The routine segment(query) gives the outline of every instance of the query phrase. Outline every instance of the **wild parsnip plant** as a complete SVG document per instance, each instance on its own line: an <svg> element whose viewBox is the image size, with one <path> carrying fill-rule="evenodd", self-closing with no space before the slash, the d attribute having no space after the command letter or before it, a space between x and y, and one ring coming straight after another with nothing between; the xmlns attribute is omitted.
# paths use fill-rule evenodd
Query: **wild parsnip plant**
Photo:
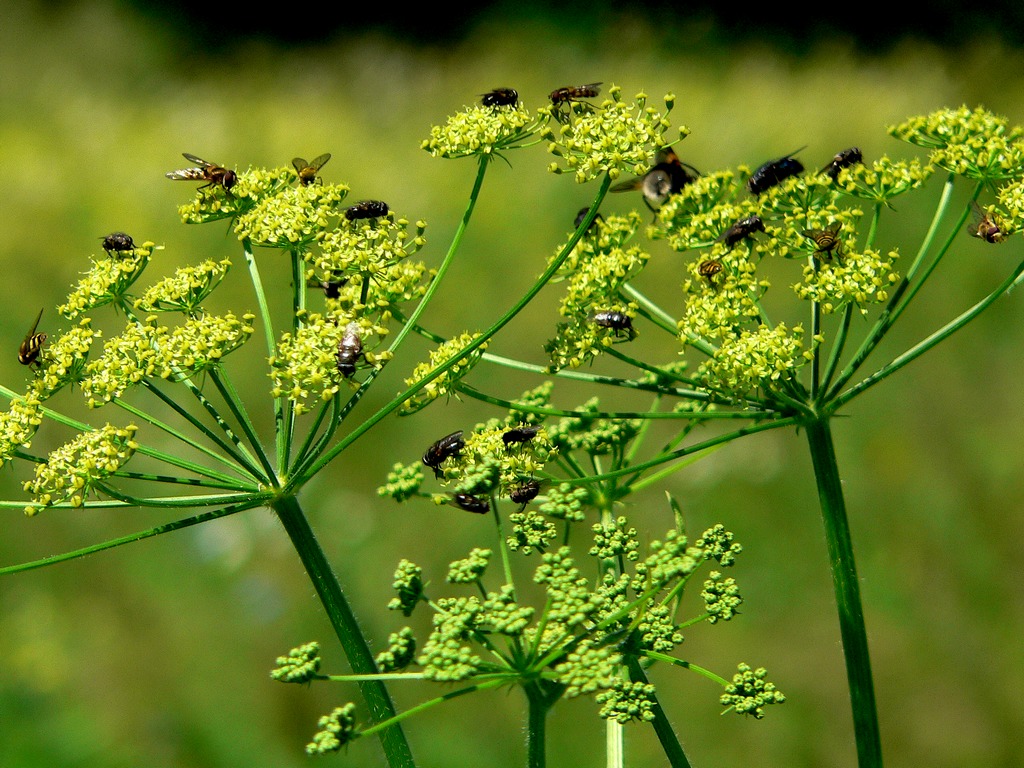
<svg viewBox="0 0 1024 768"><path fill-rule="evenodd" d="M70 295L27 335L18 354L31 372L24 391L0 387L10 406L0 417L0 460L24 466L26 498L2 503L35 516L77 507L194 509L179 521L63 555L1 568L0 574L36 568L261 506L275 511L306 569L351 665L352 675L322 676L318 643L306 643L280 658L272 675L285 683L330 680L358 683L366 706L345 703L324 717L307 751L332 752L360 735L377 735L390 766L415 766L400 721L448 699L497 687L519 686L528 700L528 765L545 765L546 715L560 699L591 694L608 724L608 765L624 765L622 727L632 721L651 722L671 766L690 765L647 672L658 662L698 672L713 681L723 708L760 718L767 705L785 700L764 669L741 663L730 681L681 656L684 629L731 620L742 600L736 581L723 575L741 549L724 525L689 535L679 505L669 495L661 525L630 515L626 500L701 456L747 434L791 426L804 432L813 461L835 589L861 768L882 766L881 744L857 573L829 422L847 403L961 329L1018 282L1024 261L1006 242L1024 228L1024 132L983 109L946 109L890 128L891 135L929 151L923 158L866 160L852 147L815 172L791 155L754 170L744 167L699 175L669 149L688 133L668 122L674 100L624 99L614 85L599 102L595 85L556 90L547 106L528 109L509 88L493 92L430 131L422 147L437 158L475 158L477 170L463 219L436 269L412 259L425 245L426 224L392 212L384 201L351 201L348 188L320 178L326 155L290 168L231 170L207 163L169 176L206 182L180 212L185 223L229 222L254 291L255 309L214 315L204 308L234 264L207 260L140 287L156 246L116 232ZM399 561L391 609L422 625L400 627L374 657L299 503L302 488L385 417L416 412L453 395L490 402L501 415L427 446L421 463L397 463L379 491L399 502L435 504L444 515L490 515L496 535L450 565L446 588L410 560ZM599 188L530 288L499 317L449 339L419 323L461 246L492 161L541 143L557 158L550 169ZM1017 263L986 297L892 360L864 372L873 352L935 271L969 234ZM488 343L546 287L562 296L543 364L490 354ZM938 172L946 175L931 224L911 257L879 240L879 222L898 213L895 197L931 194L923 183ZM245 403L231 378L231 353L252 342L266 345L266 399ZM660 253L688 255L678 304L662 307L644 291L644 270ZM562 378L639 397L633 410L607 410L596 396L576 407L557 406L554 383ZM503 366L537 376L538 386L523 395L481 391L466 383L475 366ZM291 262L290 311L275 317L259 262L277 257ZM404 365L406 387L365 416L356 411L385 365ZM420 678L447 686L436 698L398 714L386 686ZM636 189L651 212L598 216L598 210L615 182L615 190ZM399 348L413 332L437 343L427 360L403 360ZM63 414L60 399L80 398L103 415L90 424ZM69 437L46 457L31 452L33 438L42 429ZM124 327L102 342L96 313L114 313ZM273 413L273 435L258 434L257 408ZM650 360L645 340L660 337L669 353ZM598 373L607 356L631 375ZM954 205L954 188L970 184L968 205ZM180 452L153 447L167 437L180 441ZM654 424L675 425L669 438L655 438Z"/></svg>

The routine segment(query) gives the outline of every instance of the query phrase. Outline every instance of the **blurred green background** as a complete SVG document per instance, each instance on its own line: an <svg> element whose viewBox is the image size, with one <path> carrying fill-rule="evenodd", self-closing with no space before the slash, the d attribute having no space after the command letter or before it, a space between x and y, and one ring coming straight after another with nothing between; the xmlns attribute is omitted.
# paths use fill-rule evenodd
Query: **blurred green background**
<svg viewBox="0 0 1024 768"><path fill-rule="evenodd" d="M432 126L495 86L512 86L532 106L558 85L598 81L650 94L676 93L675 120L693 131L677 151L701 170L757 164L802 146L805 165L821 167L841 148L858 144L867 159L915 152L885 135L885 126L943 106L979 105L1024 122L1024 59L1019 48L1019 9L935 6L915 34L842 7L811 20L781 7L754 17L716 18L707 3L690 20L670 16L668 4L613 13L605 5L568 5L556 16L500 5L479 14L437 7L381 18L372 6L317 13L301 2L263 18L172 4L0 2L0 303L0 328L10 353L0 358L0 380L18 390L26 377L13 352L41 305L48 320L110 230L164 245L154 260L153 279L183 263L241 255L225 226L184 227L175 213L193 187L164 180L186 151L229 166L286 165L294 155L335 154L323 176L350 184L353 199L380 198L404 215L429 221L426 261L438 264L473 183L473 163L433 160L418 147ZM356 696L347 686L279 686L267 676L276 656L310 638L323 642L328 670L342 672L345 662L285 536L268 511L255 511L53 568L0 578L0 766L298 767L319 715ZM1024 302L1013 293L965 331L860 400L834 425L862 581L888 766L1018 766L1024 718L1024 588L1021 460ZM685 656L727 676L739 660L765 666L789 700L761 722L720 716L715 689L698 676L659 669L655 682L695 766L852 766L855 762L840 645L810 463L801 434L775 432L739 441L668 480L694 531L721 520L747 548L736 572L747 601L738 621L689 631ZM393 568L401 556L418 561L439 585L447 562L494 541L486 522L422 504L398 507L373 493L394 461L412 461L437 437L495 414L477 403L452 401L411 418L388 420L308 487L302 499L377 649L402 624L385 610ZM595 189L546 173L549 156L538 146L492 168L465 246L427 323L443 334L484 327L530 283ZM408 734L423 766L521 766L524 705L517 691L463 698L408 723ZM965 237L873 363L880 364L977 300L1021 257L1020 239L995 249ZM33 519L4 511L0 565L25 561L148 527L175 514L49 511ZM548 755L551 766L603 765L603 726L591 701L577 701L555 709ZM555 320L558 291L552 289L494 348L538 362ZM883 237L909 250L924 231L940 185L933 183L918 203L904 202ZM656 243L646 286L678 312L681 259ZM665 764L649 728L627 730L628 765ZM671 523L660 489L636 499L631 512L657 533ZM511 398L538 381L480 368L471 382ZM374 393L377 403L391 395L425 349L411 343ZM375 740L366 739L327 761L362 766L383 765ZM240 273L222 292L224 306L246 311L255 305ZM394 689L400 707L412 705L434 691L415 684ZM0 474L2 497L18 497L22 467ZM259 257L269 282L288 280L284 267L266 252ZM560 404L570 406L587 395L559 385ZM604 209L622 212L639 201L616 195ZM51 430L32 445L41 451L65 439ZM258 371L258 343L244 354Z"/></svg>

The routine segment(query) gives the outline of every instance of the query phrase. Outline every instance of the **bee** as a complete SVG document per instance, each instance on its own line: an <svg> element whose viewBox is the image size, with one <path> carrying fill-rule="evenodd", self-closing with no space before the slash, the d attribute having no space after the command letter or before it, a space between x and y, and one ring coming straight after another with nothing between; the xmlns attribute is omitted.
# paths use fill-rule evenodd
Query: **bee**
<svg viewBox="0 0 1024 768"><path fill-rule="evenodd" d="M683 163L669 146L658 151L655 160L655 164L643 177L619 183L611 187L611 192L621 192L639 189L643 192L645 203L653 210L662 205L668 197L679 192L687 185L693 182L700 174L693 166Z"/></svg>
<svg viewBox="0 0 1024 768"><path fill-rule="evenodd" d="M568 86L556 89L550 93L549 97L553 105L557 107L568 102L578 101L585 98L590 98L597 97L601 91L599 87L602 83L598 82L585 85L572 86Z"/></svg>
<svg viewBox="0 0 1024 768"><path fill-rule="evenodd" d="M843 245L841 240L838 235L841 225L839 222L834 222L825 229L810 229L802 231L803 236L814 241L816 247L815 255L820 255L827 259L831 259L832 255L841 256Z"/></svg>
<svg viewBox="0 0 1024 768"><path fill-rule="evenodd" d="M487 499L463 493L455 493L452 498L452 502L461 509L470 512L480 514L487 513L490 509L490 504Z"/></svg>
<svg viewBox="0 0 1024 768"><path fill-rule="evenodd" d="M757 195L791 177L804 172L804 166L792 156L806 147L802 147L785 156L762 164L751 176L746 183L752 195Z"/></svg>
<svg viewBox="0 0 1024 768"><path fill-rule="evenodd" d="M518 94L515 89L507 88L497 88L485 94L482 94L481 102L484 107L493 107L506 106L513 107L517 105L518 101Z"/></svg>
<svg viewBox="0 0 1024 768"><path fill-rule="evenodd" d="M208 182L197 189L202 189L217 185L222 186L227 193L237 183L237 175L235 171L209 162L189 153L183 153L184 157L191 162L195 163L199 166L166 173L166 177L173 180L204 181Z"/></svg>
<svg viewBox="0 0 1024 768"><path fill-rule="evenodd" d="M336 355L338 370L346 379L354 375L356 361L363 356L363 347L359 331L359 323L351 322L346 327L342 337L338 344Z"/></svg>
<svg viewBox="0 0 1024 768"><path fill-rule="evenodd" d="M705 278L709 284L714 285L715 281L715 276L722 272L723 266L721 261L713 259L709 259L702 262L698 265L697 271L700 276Z"/></svg>
<svg viewBox="0 0 1024 768"><path fill-rule="evenodd" d="M291 161L296 170L298 177L299 183L304 186L312 184L319 180L318 173L321 168L331 159L331 153L325 153L308 162L304 158L296 157Z"/></svg>
<svg viewBox="0 0 1024 768"><path fill-rule="evenodd" d="M741 240L752 236L755 231L766 232L762 219L757 215L753 215L739 220L729 227L718 239L726 244L730 250Z"/></svg>
<svg viewBox="0 0 1024 768"><path fill-rule="evenodd" d="M325 298L335 300L339 299L341 290L348 282L350 278L347 276L341 278L342 272L332 272L331 279L322 281L311 278L307 284L308 287L319 288L324 291Z"/></svg>
<svg viewBox="0 0 1024 768"><path fill-rule="evenodd" d="M608 310L602 310L594 313L590 318L598 327L613 329L615 337L619 337L620 331L625 331L628 338L632 339L635 333L632 324L632 320L630 316L620 311Z"/></svg>
<svg viewBox="0 0 1024 768"><path fill-rule="evenodd" d="M102 238L102 247L109 256L113 252L121 252L134 250L135 246L132 238L124 232L114 232Z"/></svg>
<svg viewBox="0 0 1024 768"><path fill-rule="evenodd" d="M986 242L995 244L1004 242L1008 236L1004 229L1002 222L993 214L989 213L979 206L976 202L972 201L971 205L974 217L969 234L974 237L980 238Z"/></svg>
<svg viewBox="0 0 1024 768"><path fill-rule="evenodd" d="M422 458L422 464L433 469L437 478L443 476L439 466L448 458L458 456L465 445L462 435L463 431L459 430L440 439L427 448Z"/></svg>
<svg viewBox="0 0 1024 768"><path fill-rule="evenodd" d="M36 331L44 309L41 309L34 322L31 328L26 335L19 348L18 359L21 364L25 365L40 364L39 359L42 347L47 338L47 334L43 333L37 333Z"/></svg>
<svg viewBox="0 0 1024 768"><path fill-rule="evenodd" d="M509 429L502 434L502 439L505 446L509 448L514 444L519 444L531 441L537 434L540 428L539 426L523 426Z"/></svg>
<svg viewBox="0 0 1024 768"><path fill-rule="evenodd" d="M350 221L383 217L389 213L389 207L384 201L365 200L357 203L349 207L345 210L345 216Z"/></svg>
<svg viewBox="0 0 1024 768"><path fill-rule="evenodd" d="M532 478L515 486L510 489L510 498L513 502L521 505L520 511L524 510L526 505L538 495L540 490L540 482Z"/></svg>
<svg viewBox="0 0 1024 768"><path fill-rule="evenodd" d="M864 162L861 150L857 147L851 147L840 151L834 156L833 160L819 171L819 173L826 173L833 181L837 180L840 171L855 164Z"/></svg>

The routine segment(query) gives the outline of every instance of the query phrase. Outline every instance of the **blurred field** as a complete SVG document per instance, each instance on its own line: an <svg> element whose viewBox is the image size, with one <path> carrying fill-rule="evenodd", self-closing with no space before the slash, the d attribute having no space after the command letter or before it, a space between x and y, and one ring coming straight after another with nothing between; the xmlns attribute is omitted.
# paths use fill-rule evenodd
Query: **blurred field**
<svg viewBox="0 0 1024 768"><path fill-rule="evenodd" d="M1024 122L1024 56L994 41L970 42L956 50L909 42L870 57L840 38L809 42L800 56L763 44L702 47L697 32L623 19L580 35L538 24L484 24L458 44L412 46L371 32L295 49L260 43L197 52L118 4L45 5L3 0L0 33L0 303L0 331L10 352L0 359L0 380L18 390L26 374L12 354L39 307L58 304L112 229L161 244L153 274L205 258L242 257L226 226L184 227L175 213L193 187L163 179L187 151L231 166L286 165L294 155L335 154L323 175L350 184L353 199L381 198L409 218L429 221L426 261L439 264L470 191L474 165L432 159L418 147L431 126L495 86L514 86L531 106L560 84L595 81L677 98L673 119L693 131L676 149L700 170L762 162L800 147L807 167L823 166L838 149L857 144L868 159L915 152L885 135L885 126L944 106L979 105ZM255 768L307 765L303 751L319 715L356 695L342 686L290 687L268 679L274 657L311 638L323 642L328 670L342 672L344 660L285 536L268 512L256 511L57 567L0 579L0 766ZM1024 305L1018 292L945 345L862 399L834 426L863 586L888 765L897 768L985 768L1021 765L1024 606L1022 432ZM695 766L851 767L855 762L842 659L813 479L802 434L775 432L742 440L669 479L694 531L719 520L736 532L747 553L736 570L747 601L738 621L692 631L682 650L696 662L728 675L740 659L765 667L790 700L761 722L719 716L715 690L695 675L660 670L654 680ZM401 623L385 609L395 562L413 558L440 584L445 564L493 541L485 522L379 500L373 492L393 462L414 460L432 439L495 414L477 403L452 401L405 420L389 419L306 490L303 501L378 650ZM550 157L539 146L493 166L463 251L426 323L442 334L485 327L531 282L594 190L546 172ZM414 750L424 766L521 766L523 705L518 693L492 692L459 700L408 724ZM1023 255L1019 239L996 250L968 241L950 258L886 347L894 355L984 296ZM4 510L0 565L32 559L155 525L153 513L47 512L34 519ZM604 731L591 701L554 711L550 766L602 766ZM556 289L495 348L539 363L555 320ZM668 306L684 275L678 256L656 244L648 286ZM921 209L899 210L906 230L884 232L909 248L923 233L940 185L933 183ZM649 729L628 729L628 765L665 763ZM472 383L510 398L538 381L480 369ZM660 490L638 499L635 511L658 532L671 525ZM382 402L424 352L412 343L374 395ZM332 762L362 766L383 765L376 742L366 739ZM239 312L255 306L241 278L223 296ZM0 474L0 497L19 497L22 468ZM412 705L433 691L413 685L394 691L400 706ZM287 270L261 253L269 280L287 280ZM638 202L618 196L605 209L621 212Z"/></svg>

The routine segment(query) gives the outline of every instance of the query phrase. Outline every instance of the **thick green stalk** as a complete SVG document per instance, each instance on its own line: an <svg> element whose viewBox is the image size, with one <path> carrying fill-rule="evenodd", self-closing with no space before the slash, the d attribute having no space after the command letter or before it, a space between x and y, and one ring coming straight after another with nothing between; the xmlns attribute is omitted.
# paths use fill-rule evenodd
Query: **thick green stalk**
<svg viewBox="0 0 1024 768"><path fill-rule="evenodd" d="M546 768L546 719L552 703L538 684L529 684L524 687L528 702L528 723L527 736L528 768Z"/></svg>
<svg viewBox="0 0 1024 768"><path fill-rule="evenodd" d="M806 421L805 427L817 483L836 598L852 708L858 756L859 768L882 768L881 743L865 625L851 537L828 417Z"/></svg>
<svg viewBox="0 0 1024 768"><path fill-rule="evenodd" d="M375 674L379 673L371 651L337 579L296 498L292 496L283 496L274 501L272 506L287 531L332 624L354 673L359 674ZM393 768L415 768L415 762L401 726L397 724L380 732L379 736L388 764ZM395 717L396 713L385 685L380 680L368 680L359 683L360 690L369 708L373 721L378 722Z"/></svg>
<svg viewBox="0 0 1024 768"><path fill-rule="evenodd" d="M654 716L652 724L664 752L672 768L690 768L690 764L680 743L672 725L659 702L654 697L652 709ZM647 683L648 679L638 659L630 656L627 663L631 682Z"/></svg>

